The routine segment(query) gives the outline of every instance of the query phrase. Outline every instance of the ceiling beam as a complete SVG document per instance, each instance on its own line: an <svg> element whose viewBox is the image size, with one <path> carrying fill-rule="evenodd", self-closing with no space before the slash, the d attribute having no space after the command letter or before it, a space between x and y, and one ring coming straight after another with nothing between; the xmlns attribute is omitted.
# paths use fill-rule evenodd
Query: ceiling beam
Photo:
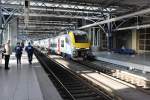
<svg viewBox="0 0 150 100"><path fill-rule="evenodd" d="M113 18L99 22L98 22L91 24L80 27L79 29L83 29L95 26L104 24L116 21L126 18L128 18L140 15L150 13L150 8L149 8L147 9L146 9L139 11L129 14L125 15L119 17Z"/></svg>
<svg viewBox="0 0 150 100"><path fill-rule="evenodd" d="M53 29L58 28L56 29L63 28L68 28L68 26L48 26L38 25L40 26L36 25L29 25L27 28L31 29L29 28L33 29L31 28L35 29L38 28L43 29L41 28L46 29ZM25 25L20 25L17 27L21 28L25 28Z"/></svg>
<svg viewBox="0 0 150 100"><path fill-rule="evenodd" d="M34 17L42 17L55 18L63 18L76 19L83 19L88 20L89 19L98 20L102 20L105 18L94 17L90 17L86 16L88 17L82 16L78 16L64 15L58 15L60 16L53 14L43 14L33 13L29 13L29 16ZM19 13L14 13L15 16L25 16L23 14ZM9 15L11 14L5 13L2 14L5 15Z"/></svg>
<svg viewBox="0 0 150 100"><path fill-rule="evenodd" d="M31 31L33 30L29 31L31 30L22 30L24 31L19 31L21 34L21 32L24 33L26 32L31 33L45 33L56 32L56 30L52 30L44 31L37 30Z"/></svg>
<svg viewBox="0 0 150 100"><path fill-rule="evenodd" d="M67 24L63 23L51 23L37 22L28 22L26 23L30 26L34 25L37 26L43 26L47 25L52 26L74 26L74 24L71 24L67 23L69 24L65 23ZM25 23L23 22L18 22L20 23L18 24L23 26Z"/></svg>
<svg viewBox="0 0 150 100"><path fill-rule="evenodd" d="M150 26L150 24L147 24L143 25L139 25L128 27L126 27L115 29L115 31L120 31L125 30L138 29L149 28Z"/></svg>
<svg viewBox="0 0 150 100"><path fill-rule="evenodd" d="M80 19L84 19L84 17L88 19L97 19L101 18L95 15L101 15L101 12L105 13L107 12L108 13L107 11L102 11L102 10L100 11L98 8L97 10L91 9L93 10L89 9L90 10L83 8L84 9L76 8L78 9L74 8L64 8L60 6L60 9L59 6L53 7L54 6L50 7L37 5L31 5L30 8L30 15L28 16L34 16L32 15L38 14L35 16L47 17L47 15L51 17L55 16L54 17L58 16L56 17L70 18L75 17L73 18ZM23 12L24 6L20 4L1 4L0 6L6 9L16 9L19 11L15 13L21 13L22 16L23 14ZM54 14L47 14L49 10L50 11L52 12L50 13L56 13ZM68 16L71 14L73 16ZM96 17L91 17L94 15ZM3 10L4 14L6 13ZM46 14L44 13L47 12ZM34 12L35 14L33 14ZM64 14L61 14L62 13Z"/></svg>
<svg viewBox="0 0 150 100"><path fill-rule="evenodd" d="M63 12L68 10L70 12L80 12L84 13L82 12L89 13L98 13L99 11L99 13L103 12L104 13L108 13L108 11L102 11L101 9L101 11L97 8L95 11L93 7L93 9L84 9L87 7L80 9L82 8L78 8L78 6L67 8L68 7L65 8L61 6L60 7L58 6L54 7L56 6L52 7L54 6L46 6L34 5L30 5L30 10L39 10L43 11L41 10L48 11L56 11L54 10ZM0 4L1 7L6 8L11 8L16 9L21 8L19 9L24 9L24 5L18 4L12 4L6 3L8 4L4 3L2 4Z"/></svg>

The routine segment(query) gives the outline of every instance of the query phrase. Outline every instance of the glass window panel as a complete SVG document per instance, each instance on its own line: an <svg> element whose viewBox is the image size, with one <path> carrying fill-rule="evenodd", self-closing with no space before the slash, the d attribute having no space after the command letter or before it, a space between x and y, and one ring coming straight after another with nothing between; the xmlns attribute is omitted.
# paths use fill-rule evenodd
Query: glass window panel
<svg viewBox="0 0 150 100"><path fill-rule="evenodd" d="M150 28L147 28L146 31L146 33L150 33Z"/></svg>
<svg viewBox="0 0 150 100"><path fill-rule="evenodd" d="M150 46L146 46L146 50L150 50Z"/></svg>
<svg viewBox="0 0 150 100"><path fill-rule="evenodd" d="M145 34L140 34L140 37L138 38L143 39L145 38Z"/></svg>
<svg viewBox="0 0 150 100"><path fill-rule="evenodd" d="M146 34L146 39L150 39L150 34Z"/></svg>
<svg viewBox="0 0 150 100"><path fill-rule="evenodd" d="M144 46L141 46L140 44L139 48L140 50L144 50Z"/></svg>
<svg viewBox="0 0 150 100"><path fill-rule="evenodd" d="M146 45L150 45L150 40L146 40Z"/></svg>
<svg viewBox="0 0 150 100"><path fill-rule="evenodd" d="M140 40L139 43L140 44L144 44L144 40Z"/></svg>

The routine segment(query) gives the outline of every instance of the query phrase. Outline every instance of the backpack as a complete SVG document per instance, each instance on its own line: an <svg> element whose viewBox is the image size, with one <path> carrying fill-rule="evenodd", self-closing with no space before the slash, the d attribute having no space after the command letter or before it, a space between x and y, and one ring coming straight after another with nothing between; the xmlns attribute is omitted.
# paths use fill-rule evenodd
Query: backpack
<svg viewBox="0 0 150 100"><path fill-rule="evenodd" d="M27 52L30 54L34 53L33 52L33 47L31 46L27 46Z"/></svg>
<svg viewBox="0 0 150 100"><path fill-rule="evenodd" d="M16 46L15 50L16 54L22 54L22 48L20 46Z"/></svg>

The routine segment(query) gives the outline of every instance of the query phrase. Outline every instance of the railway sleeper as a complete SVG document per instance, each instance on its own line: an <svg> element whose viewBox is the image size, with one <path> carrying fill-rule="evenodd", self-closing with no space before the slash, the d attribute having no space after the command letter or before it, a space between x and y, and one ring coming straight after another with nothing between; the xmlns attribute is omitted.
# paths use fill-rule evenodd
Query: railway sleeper
<svg viewBox="0 0 150 100"><path fill-rule="evenodd" d="M84 85L82 84L71 84L67 85L64 86L68 87L80 87Z"/></svg>
<svg viewBox="0 0 150 100"><path fill-rule="evenodd" d="M84 90L87 90L88 88L83 86L81 87L67 87L68 90L82 90L80 89Z"/></svg>
<svg viewBox="0 0 150 100"><path fill-rule="evenodd" d="M79 81L74 81L76 82L73 82L69 83L71 82L65 83L64 84L64 85L68 85L77 84L83 84Z"/></svg>
<svg viewBox="0 0 150 100"><path fill-rule="evenodd" d="M98 96L98 94L91 92L85 92L87 93L78 94L74 94L72 95L76 98L78 98L91 97L92 97L96 98L94 97Z"/></svg>
<svg viewBox="0 0 150 100"><path fill-rule="evenodd" d="M87 97L81 98L77 98L77 100L105 100L104 97L100 97L99 96L95 97Z"/></svg>
<svg viewBox="0 0 150 100"><path fill-rule="evenodd" d="M86 91L84 90L71 90L70 92L73 94L80 94L78 93L82 94L80 93L90 92L92 90L88 89Z"/></svg>

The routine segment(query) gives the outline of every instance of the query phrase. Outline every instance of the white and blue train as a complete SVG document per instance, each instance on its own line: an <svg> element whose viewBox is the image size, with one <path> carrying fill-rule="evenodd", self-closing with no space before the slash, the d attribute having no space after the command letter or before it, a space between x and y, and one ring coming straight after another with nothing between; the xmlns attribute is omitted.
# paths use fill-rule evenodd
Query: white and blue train
<svg viewBox="0 0 150 100"><path fill-rule="evenodd" d="M37 46L39 46L46 49L51 51L52 52L63 56L64 57L68 57L76 60L80 59L84 59L91 55L90 45L90 41L88 40L88 36L86 32L77 30L72 31L66 32L66 34L64 34L51 38L35 41L34 40L34 45Z"/></svg>

